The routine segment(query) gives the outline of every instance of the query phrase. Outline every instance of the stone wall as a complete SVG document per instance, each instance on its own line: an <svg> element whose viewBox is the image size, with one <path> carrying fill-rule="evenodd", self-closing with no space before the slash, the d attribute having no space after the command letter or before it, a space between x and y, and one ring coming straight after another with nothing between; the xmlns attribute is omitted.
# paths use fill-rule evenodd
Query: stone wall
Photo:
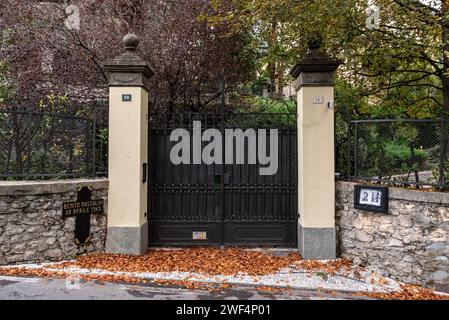
<svg viewBox="0 0 449 320"><path fill-rule="evenodd" d="M338 248L340 256L379 272L385 276L389 276L408 283L414 283L436 288L445 291L449 291L449 193L428 192L394 188L389 188L389 214L370 213L354 209L354 183L346 182L338 182L336 190L336 216Z"/></svg>
<svg viewBox="0 0 449 320"><path fill-rule="evenodd" d="M106 212L107 208L107 196L108 180L71 180L41 182L37 181L29 182L0 182L0 265L11 264L60 260L73 258L77 255L90 252L100 252L104 250L107 226ZM92 199L105 199L105 215L91 215L91 237L85 244L77 245L74 240L75 217L62 218L62 203L76 200L76 190L82 186L88 186L92 188Z"/></svg>

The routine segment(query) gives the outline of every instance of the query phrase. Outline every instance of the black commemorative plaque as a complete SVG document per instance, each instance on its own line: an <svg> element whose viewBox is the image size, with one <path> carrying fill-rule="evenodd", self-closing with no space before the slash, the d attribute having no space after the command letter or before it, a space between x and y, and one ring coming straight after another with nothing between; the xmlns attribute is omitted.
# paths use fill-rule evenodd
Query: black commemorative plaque
<svg viewBox="0 0 449 320"><path fill-rule="evenodd" d="M86 186L82 186L77 192L77 197L76 201L72 202L67 202L63 203L62 213L64 218L71 217L75 217L75 241L78 245L86 242L90 235L90 216L93 214L103 214L104 210L104 199L96 200L92 199L92 194L90 188Z"/></svg>

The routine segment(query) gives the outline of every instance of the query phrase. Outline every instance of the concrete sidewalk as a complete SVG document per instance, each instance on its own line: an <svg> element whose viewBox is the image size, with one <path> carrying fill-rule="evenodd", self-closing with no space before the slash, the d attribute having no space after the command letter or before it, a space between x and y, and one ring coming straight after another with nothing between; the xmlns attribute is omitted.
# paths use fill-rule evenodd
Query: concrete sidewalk
<svg viewBox="0 0 449 320"><path fill-rule="evenodd" d="M200 289L187 289L176 286L162 286L153 284L141 285L135 285L120 283L103 283L95 281L72 283L64 279L51 279L18 277L0 276L0 300L303 300L368 299L343 292L312 290L283 290L276 292L267 292L255 286L239 286L223 289L217 292Z"/></svg>

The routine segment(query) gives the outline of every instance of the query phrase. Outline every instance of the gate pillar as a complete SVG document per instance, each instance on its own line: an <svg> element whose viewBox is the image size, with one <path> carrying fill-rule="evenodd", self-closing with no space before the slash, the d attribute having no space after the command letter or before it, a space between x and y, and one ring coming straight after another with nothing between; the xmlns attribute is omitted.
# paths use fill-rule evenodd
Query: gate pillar
<svg viewBox="0 0 449 320"><path fill-rule="evenodd" d="M334 97L334 85L335 73L340 63L331 59L320 51L321 43L321 37L317 36L309 41L309 52L290 72L297 82L298 144L298 209L299 213L298 232L298 248L301 255L306 259L332 259L336 257L335 204L334 119L333 101Z"/></svg>
<svg viewBox="0 0 449 320"><path fill-rule="evenodd" d="M108 225L106 243L106 251L110 253L141 254L145 253L148 248L147 197L147 173L148 123L147 119L148 111L148 80L153 74L149 66L136 52L139 42L137 36L129 33L123 40L126 52L109 61L105 62L104 66L109 76L109 149L108 170L109 182L108 205Z"/></svg>

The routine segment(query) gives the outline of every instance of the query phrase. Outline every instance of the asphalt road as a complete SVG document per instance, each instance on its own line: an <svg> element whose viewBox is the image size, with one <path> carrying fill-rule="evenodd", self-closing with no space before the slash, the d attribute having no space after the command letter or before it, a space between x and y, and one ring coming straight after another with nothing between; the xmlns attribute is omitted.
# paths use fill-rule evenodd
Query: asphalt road
<svg viewBox="0 0 449 320"><path fill-rule="evenodd" d="M279 292L263 292L254 287L232 287L219 292L212 292L202 289L187 289L174 286L160 286L152 284L140 285L117 283L101 283L90 281L74 282L64 279L26 278L18 277L0 276L0 300L297 300L324 299L328 300L339 299L361 299L346 293L322 292L315 290L283 290Z"/></svg>

